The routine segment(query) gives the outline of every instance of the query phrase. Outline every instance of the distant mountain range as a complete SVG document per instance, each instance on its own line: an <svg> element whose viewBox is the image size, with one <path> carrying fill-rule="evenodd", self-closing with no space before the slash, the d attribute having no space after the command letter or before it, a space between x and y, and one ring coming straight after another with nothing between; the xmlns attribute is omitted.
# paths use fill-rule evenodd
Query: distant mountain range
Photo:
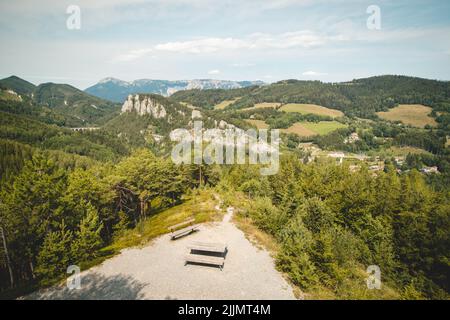
<svg viewBox="0 0 450 320"><path fill-rule="evenodd" d="M376 112L385 111L399 104L421 104L431 107L435 113L439 112L447 114L450 106L450 82L392 75L386 75L338 83L326 83L315 81L286 80L268 85L258 81L187 80L183 81L149 80L140 80L128 82L110 78L102 80L98 84L83 91L67 84L44 83L37 86L15 76L0 80L0 111L18 114L27 114L47 123L52 123L68 127L93 126L102 126L120 113L120 108L130 95L140 94L142 96L151 94L172 95L164 101L195 106L201 109L210 109L224 101L232 102L226 109L233 110L249 108L263 102L315 104L344 112L348 117L356 116L361 118L378 119Z"/></svg>
<svg viewBox="0 0 450 320"><path fill-rule="evenodd" d="M98 97L116 102L124 102L129 94L144 93L150 93L159 94L163 96L169 96L178 91L183 90L198 89L202 90L207 89L235 89L253 86L260 86L266 84L261 81L240 81L218 80L208 79L186 80L177 80L173 81L165 80L156 80L144 79L128 82L113 78L105 78L98 83L86 89L85 92Z"/></svg>

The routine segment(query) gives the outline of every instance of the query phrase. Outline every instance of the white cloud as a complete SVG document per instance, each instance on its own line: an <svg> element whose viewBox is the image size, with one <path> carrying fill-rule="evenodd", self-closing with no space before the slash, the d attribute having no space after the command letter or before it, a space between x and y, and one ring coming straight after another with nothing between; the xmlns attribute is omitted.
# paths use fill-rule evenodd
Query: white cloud
<svg viewBox="0 0 450 320"><path fill-rule="evenodd" d="M222 50L226 50L241 49L249 46L245 41L239 39L227 38L202 38L204 39L199 39L187 41L171 42L156 45L155 49L160 51L164 51L182 53L192 53L196 54L201 53L213 53Z"/></svg>
<svg viewBox="0 0 450 320"><path fill-rule="evenodd" d="M328 75L328 73L324 73L313 71L306 71L301 74L304 76L309 76L313 77L320 76Z"/></svg>
<svg viewBox="0 0 450 320"><path fill-rule="evenodd" d="M324 45L329 41L337 41L331 37L323 35L307 30L300 30L302 31L288 32L276 35L260 33L254 33L246 37L238 38L227 37L223 38L218 37L200 38L184 41L169 42L157 44L152 47L129 51L113 58L113 61L131 61L139 58L151 52L162 51L173 53L192 54L209 54L221 52L237 50L241 51L246 50L266 50L268 49L279 50L300 48L307 49ZM237 63L232 65L238 67L251 66L252 64Z"/></svg>
<svg viewBox="0 0 450 320"><path fill-rule="evenodd" d="M223 38L217 37L205 38L201 38L185 41L168 42L157 44L152 48L148 48L139 50L134 50L124 54L125 60L132 60L153 51L162 51L178 53L205 54L228 50L250 50L273 49L308 48L324 45L331 38L327 36L321 35L308 30L289 32L275 35L259 33L255 33L243 38L235 38L229 37ZM233 64L233 66L251 66L251 64L244 64Z"/></svg>
<svg viewBox="0 0 450 320"><path fill-rule="evenodd" d="M439 39L440 43L444 39L448 39L448 35L450 31L450 27L446 26L436 28L424 27L411 27L391 29L382 27L382 29L374 31L364 27L362 29L354 20L346 19L330 25L330 29L334 30L334 35L331 39L343 41L364 42L380 42L385 43L392 42L397 43L401 42L404 43L410 41L416 41L419 39Z"/></svg>
<svg viewBox="0 0 450 320"><path fill-rule="evenodd" d="M305 30L307 31L301 31L291 32L285 33L280 36L278 40L277 39L271 44L275 47L286 49L285 48L301 47L308 48L324 45L330 39L328 36L322 35L317 34L311 31Z"/></svg>
<svg viewBox="0 0 450 320"><path fill-rule="evenodd" d="M215 69L213 70L208 71L208 74L211 75L216 75L221 73L220 70Z"/></svg>
<svg viewBox="0 0 450 320"><path fill-rule="evenodd" d="M152 52L153 52L153 48L144 48L142 49L132 50L124 54L119 55L113 58L111 62L126 62L135 60L147 55Z"/></svg>
<svg viewBox="0 0 450 320"><path fill-rule="evenodd" d="M240 63L234 63L229 66L239 68L252 67L256 65L257 64L251 63L242 62Z"/></svg>

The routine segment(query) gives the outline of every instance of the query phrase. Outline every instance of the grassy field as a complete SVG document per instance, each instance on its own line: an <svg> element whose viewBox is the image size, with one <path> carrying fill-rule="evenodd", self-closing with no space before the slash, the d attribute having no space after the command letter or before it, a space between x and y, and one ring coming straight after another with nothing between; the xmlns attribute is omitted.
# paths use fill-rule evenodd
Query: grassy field
<svg viewBox="0 0 450 320"><path fill-rule="evenodd" d="M386 151L391 153L395 156L405 156L409 154L427 154L431 155L431 153L423 149L412 147L401 147L393 146L386 150Z"/></svg>
<svg viewBox="0 0 450 320"><path fill-rule="evenodd" d="M329 133L337 129L344 128L347 126L336 121L322 121L317 123L311 122L302 122L301 124L305 127L315 132L320 135L324 135Z"/></svg>
<svg viewBox="0 0 450 320"><path fill-rule="evenodd" d="M337 129L346 127L345 125L340 123L336 121L322 121L317 123L313 122L298 122L294 124L290 127L286 129L280 129L280 132L287 133L291 133L296 134L303 137L309 137L317 135L324 135L329 133ZM265 121L261 120L247 119L246 122L255 126L259 129L268 129L269 125Z"/></svg>
<svg viewBox="0 0 450 320"><path fill-rule="evenodd" d="M287 129L281 129L280 131L284 133L291 133L296 134L303 137L308 137L313 136L318 134L314 131L307 128L303 125L300 123L296 123Z"/></svg>
<svg viewBox="0 0 450 320"><path fill-rule="evenodd" d="M246 119L245 121L257 127L257 129L268 129L269 127L269 126L265 121L261 120Z"/></svg>
<svg viewBox="0 0 450 320"><path fill-rule="evenodd" d="M227 100L223 101L220 103L214 106L214 110L222 110L224 109L230 105L238 100L240 98L238 98L231 100Z"/></svg>
<svg viewBox="0 0 450 320"><path fill-rule="evenodd" d="M338 117L340 117L344 115L341 111L324 107L318 105L310 104L285 104L287 105L283 105L280 109L281 111L290 112L295 112L303 114L314 114L333 117L333 118Z"/></svg>
<svg viewBox="0 0 450 320"><path fill-rule="evenodd" d="M256 109L267 108L277 108L282 104L280 103L269 103L263 102L265 103L259 103L254 105L254 107L242 109L243 111Z"/></svg>
<svg viewBox="0 0 450 320"><path fill-rule="evenodd" d="M184 102L181 102L179 103L185 106L190 109L194 110L197 109L196 107L188 103Z"/></svg>
<svg viewBox="0 0 450 320"><path fill-rule="evenodd" d="M385 120L392 121L401 121L402 123L416 127L422 128L426 125L436 126L436 122L433 118L428 115L432 112L432 108L426 106L420 105L400 105L386 112L378 112L377 115L381 118Z"/></svg>
<svg viewBox="0 0 450 320"><path fill-rule="evenodd" d="M280 131L287 133L292 133L296 134L300 136L307 137L317 135L324 135L329 133L337 129L346 127L345 125L340 123L336 121L322 121L317 123L313 122L298 122L293 125L287 129L283 129Z"/></svg>

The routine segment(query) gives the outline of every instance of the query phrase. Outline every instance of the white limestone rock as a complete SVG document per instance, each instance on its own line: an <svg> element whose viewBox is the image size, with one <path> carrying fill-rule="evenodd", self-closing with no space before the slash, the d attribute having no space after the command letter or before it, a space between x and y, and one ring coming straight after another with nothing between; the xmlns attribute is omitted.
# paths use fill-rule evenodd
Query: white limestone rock
<svg viewBox="0 0 450 320"><path fill-rule="evenodd" d="M124 103L121 110L122 113L136 111L139 115L143 115L147 114L157 119L164 118L167 116L167 112L164 106L151 97L145 96L142 98L138 95L132 96L134 95L129 95L127 100Z"/></svg>
<svg viewBox="0 0 450 320"><path fill-rule="evenodd" d="M198 119L196 118L201 119L202 117L202 115L200 111L196 110L192 110L192 114L191 118L194 119Z"/></svg>
<svg viewBox="0 0 450 320"><path fill-rule="evenodd" d="M220 129L225 129L227 127L228 123L223 120L220 120L219 125L218 125Z"/></svg>

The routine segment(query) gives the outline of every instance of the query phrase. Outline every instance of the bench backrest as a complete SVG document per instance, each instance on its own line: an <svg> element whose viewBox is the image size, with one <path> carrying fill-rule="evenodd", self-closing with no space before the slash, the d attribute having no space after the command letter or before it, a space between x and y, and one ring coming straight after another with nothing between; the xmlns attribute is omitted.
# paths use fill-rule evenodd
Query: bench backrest
<svg viewBox="0 0 450 320"><path fill-rule="evenodd" d="M192 219L189 219L183 222L169 227L168 229L172 232L177 229L181 227L189 225L193 223L194 221L195 223L195 218L190 218Z"/></svg>
<svg viewBox="0 0 450 320"><path fill-rule="evenodd" d="M222 253L226 251L227 249L227 245L222 243L209 243L195 242L188 247L188 248L192 250L202 251L209 252L213 252Z"/></svg>

